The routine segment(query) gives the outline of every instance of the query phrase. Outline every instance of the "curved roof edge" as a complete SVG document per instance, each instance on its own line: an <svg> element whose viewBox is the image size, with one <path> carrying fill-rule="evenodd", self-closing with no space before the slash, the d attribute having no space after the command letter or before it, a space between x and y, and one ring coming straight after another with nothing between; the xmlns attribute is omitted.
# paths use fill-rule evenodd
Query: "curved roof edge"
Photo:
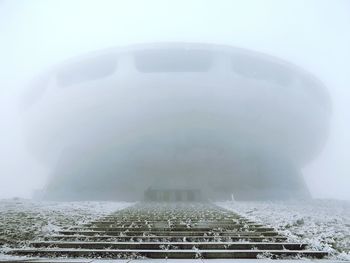
<svg viewBox="0 0 350 263"><path fill-rule="evenodd" d="M233 54L237 54L253 56L274 63L279 64L284 67L305 79L307 79L320 90L325 101L327 110L331 113L332 107L329 91L323 82L312 73L295 64L276 56L267 54L263 52L228 45L207 43L185 42L149 42L151 43L133 44L122 46L110 47L81 54L63 61L50 68L43 73L41 79L45 78L45 76L49 75L59 70L63 67L67 65L78 61L84 59L98 55L109 54L115 54L126 53L143 50L178 48L187 49L199 49L218 52L225 52Z"/></svg>

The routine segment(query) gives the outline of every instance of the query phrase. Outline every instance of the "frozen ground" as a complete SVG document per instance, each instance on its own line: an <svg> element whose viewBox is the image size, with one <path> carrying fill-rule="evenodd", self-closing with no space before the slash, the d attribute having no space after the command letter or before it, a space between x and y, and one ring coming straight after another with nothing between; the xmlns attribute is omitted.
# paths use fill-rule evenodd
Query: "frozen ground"
<svg viewBox="0 0 350 263"><path fill-rule="evenodd" d="M6 256L1 254L9 248L22 246L26 246L27 243L36 239L42 235L46 235L58 229L93 220L99 217L129 206L132 203L118 202L43 202L21 199L8 199L4 200L0 200L0 258Z"/></svg>
<svg viewBox="0 0 350 263"><path fill-rule="evenodd" d="M312 200L314 201L262 202L221 202L217 204L223 207L237 212L247 217L275 228L283 234L288 236L290 241L301 241L310 244L310 249L319 249L331 251L331 258L335 259L350 260L350 201L324 200Z"/></svg>
<svg viewBox="0 0 350 263"><path fill-rule="evenodd" d="M317 200L308 202L293 201L287 202L220 202L219 205L235 211L252 219L274 227L288 237L292 241L300 241L309 243L311 248L327 250L332 253L331 259L345 259L350 260L350 202L346 201ZM11 199L7 200L0 200L0 259L7 257L1 253L12 247L26 246L28 242L37 239L42 235L46 235L58 229L92 220L130 205L132 203L110 202L42 202L19 199Z"/></svg>

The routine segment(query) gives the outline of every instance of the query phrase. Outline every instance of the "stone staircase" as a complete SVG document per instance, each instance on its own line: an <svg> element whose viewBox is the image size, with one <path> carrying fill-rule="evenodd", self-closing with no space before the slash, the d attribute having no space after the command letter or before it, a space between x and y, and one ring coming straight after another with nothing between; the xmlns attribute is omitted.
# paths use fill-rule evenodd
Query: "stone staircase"
<svg viewBox="0 0 350 263"><path fill-rule="evenodd" d="M280 235L274 229L251 221L232 212L211 204L201 203L140 203L131 207L116 212L96 221L62 230L55 234L45 237L40 241L32 242L29 248L11 250L11 254L41 257L55 257L114 258L169 258L183 259L206 258L210 259L215 258L285 258L304 257L321 258L327 255L327 252L308 250L306 244L288 242L286 237Z"/></svg>

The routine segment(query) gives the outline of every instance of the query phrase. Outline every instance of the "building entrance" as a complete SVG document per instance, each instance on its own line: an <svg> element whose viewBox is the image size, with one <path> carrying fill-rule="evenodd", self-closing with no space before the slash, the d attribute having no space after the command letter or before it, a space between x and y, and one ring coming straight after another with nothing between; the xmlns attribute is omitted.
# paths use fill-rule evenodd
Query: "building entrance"
<svg viewBox="0 0 350 263"><path fill-rule="evenodd" d="M202 195L200 190L198 189L158 189L148 188L144 193L144 200L146 201L157 202L194 202L203 201Z"/></svg>

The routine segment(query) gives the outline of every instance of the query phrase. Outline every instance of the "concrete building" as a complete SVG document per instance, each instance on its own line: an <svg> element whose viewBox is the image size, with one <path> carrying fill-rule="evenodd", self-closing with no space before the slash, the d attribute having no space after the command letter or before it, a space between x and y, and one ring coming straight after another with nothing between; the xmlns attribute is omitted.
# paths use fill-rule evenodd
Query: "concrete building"
<svg viewBox="0 0 350 263"><path fill-rule="evenodd" d="M49 70L37 79L23 101L25 126L29 148L43 163L54 168L44 192L47 198L73 200L98 199L139 200L143 198L144 191L150 187L158 189L201 189L206 198L219 199L234 198L239 200L302 198L310 197L300 169L319 153L327 138L331 108L330 99L325 86L311 74L292 64L272 56L234 47L207 44L173 43L159 43L104 50L81 56L65 62Z"/></svg>

